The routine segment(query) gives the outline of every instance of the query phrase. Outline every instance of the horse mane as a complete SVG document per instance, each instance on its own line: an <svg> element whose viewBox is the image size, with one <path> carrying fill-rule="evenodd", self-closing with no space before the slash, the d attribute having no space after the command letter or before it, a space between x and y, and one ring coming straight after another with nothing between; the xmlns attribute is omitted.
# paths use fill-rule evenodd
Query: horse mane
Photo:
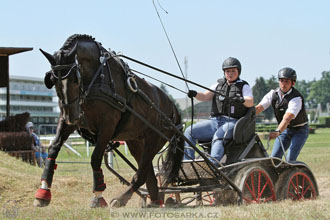
<svg viewBox="0 0 330 220"><path fill-rule="evenodd" d="M79 40L95 41L95 38L89 35L83 34L74 34L69 37L68 38L65 42L60 50L67 50L71 48L72 48L72 47L75 43L76 42Z"/></svg>

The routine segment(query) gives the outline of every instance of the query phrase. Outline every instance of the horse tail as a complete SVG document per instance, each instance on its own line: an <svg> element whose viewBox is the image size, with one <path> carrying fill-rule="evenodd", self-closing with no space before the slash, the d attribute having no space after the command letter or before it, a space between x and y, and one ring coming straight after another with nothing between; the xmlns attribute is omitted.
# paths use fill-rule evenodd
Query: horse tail
<svg viewBox="0 0 330 220"><path fill-rule="evenodd" d="M170 183L174 182L178 176L181 165L183 159L184 149L184 140L182 130L183 132L183 128L180 115L176 109L178 119L176 125L177 129L181 132L176 131L172 138L170 143L169 144L166 157L163 165L161 173L164 175L164 180L163 185L167 185Z"/></svg>

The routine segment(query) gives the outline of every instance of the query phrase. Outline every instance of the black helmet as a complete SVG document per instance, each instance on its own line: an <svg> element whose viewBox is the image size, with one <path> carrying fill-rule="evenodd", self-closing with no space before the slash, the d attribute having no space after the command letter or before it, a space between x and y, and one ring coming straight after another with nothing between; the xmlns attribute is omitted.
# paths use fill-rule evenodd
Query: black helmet
<svg viewBox="0 0 330 220"><path fill-rule="evenodd" d="M224 69L233 68L237 68L240 75L241 71L241 64L239 60L235 58L231 57L230 57L225 60L224 61L222 65L223 72L224 71L226 70Z"/></svg>
<svg viewBox="0 0 330 220"><path fill-rule="evenodd" d="M296 72L296 71L291 68L287 67L285 68L281 68L283 69L279 70L278 75L278 79L284 78L286 79L290 79L294 81L295 82L297 77Z"/></svg>

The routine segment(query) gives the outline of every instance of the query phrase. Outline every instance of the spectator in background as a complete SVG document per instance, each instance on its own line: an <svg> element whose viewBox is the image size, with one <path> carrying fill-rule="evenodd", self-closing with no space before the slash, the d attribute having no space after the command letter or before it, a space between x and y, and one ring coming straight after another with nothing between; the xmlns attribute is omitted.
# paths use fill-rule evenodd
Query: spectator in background
<svg viewBox="0 0 330 220"><path fill-rule="evenodd" d="M26 125L26 129L28 132L33 138L33 140L32 147L35 152L35 155L37 162L39 166L40 167L45 164L45 162L48 156L48 154L46 151L46 147L42 145L38 136L34 133L33 126L34 126L32 122L28 122Z"/></svg>

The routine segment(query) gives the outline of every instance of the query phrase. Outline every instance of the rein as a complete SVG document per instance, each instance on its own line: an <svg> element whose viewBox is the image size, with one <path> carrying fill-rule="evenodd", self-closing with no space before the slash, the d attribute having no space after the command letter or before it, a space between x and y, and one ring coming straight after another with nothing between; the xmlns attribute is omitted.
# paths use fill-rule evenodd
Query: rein
<svg viewBox="0 0 330 220"><path fill-rule="evenodd" d="M164 74L178 79L186 82L197 86L209 91L213 92L214 94L221 95L221 94L216 91L204 86L194 82L178 76L169 72L163 70L148 64L135 59L122 54L118 54L117 57L121 57L129 60L139 64L147 67L151 69L155 70Z"/></svg>

